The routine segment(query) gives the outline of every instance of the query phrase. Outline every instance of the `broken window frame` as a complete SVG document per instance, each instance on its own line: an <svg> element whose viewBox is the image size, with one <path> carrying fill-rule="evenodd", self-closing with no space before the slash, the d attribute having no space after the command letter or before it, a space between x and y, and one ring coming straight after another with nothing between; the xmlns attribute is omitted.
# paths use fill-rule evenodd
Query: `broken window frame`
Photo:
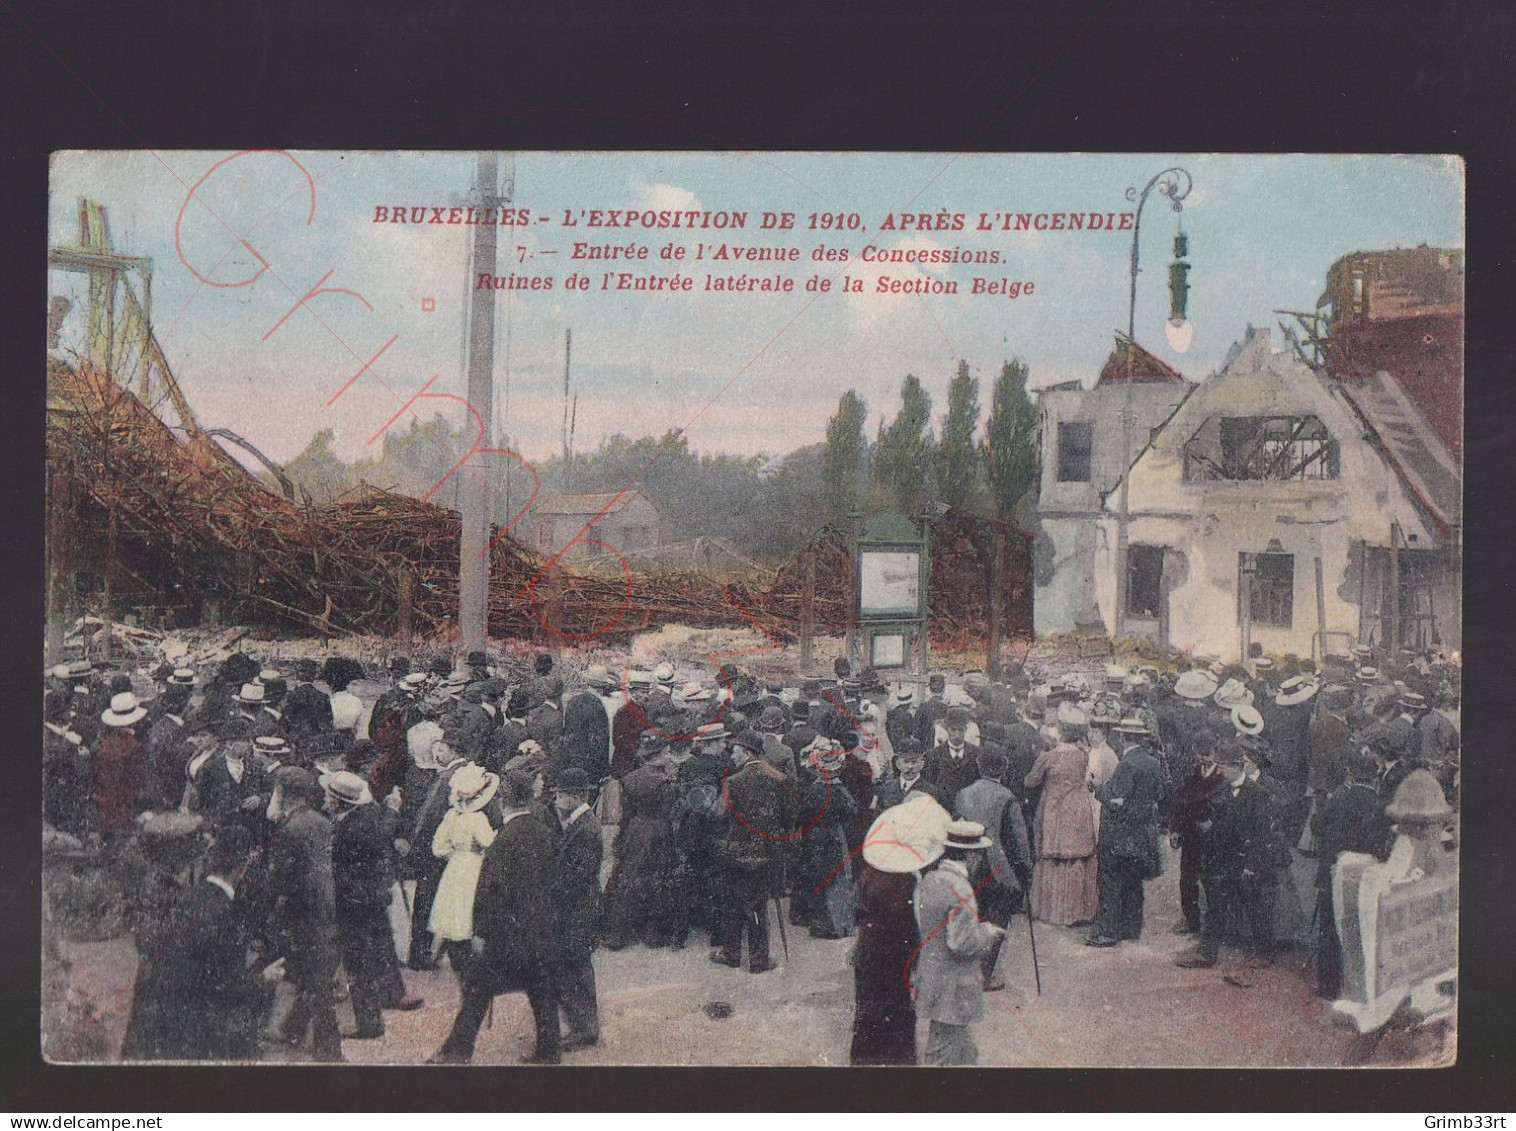
<svg viewBox="0 0 1516 1131"><path fill-rule="evenodd" d="M1316 414L1305 415L1227 416L1212 418L1184 444L1183 478L1187 482L1224 481L1288 481L1315 482L1340 478L1340 444ZM1215 441L1205 435L1214 428Z"/></svg>
<svg viewBox="0 0 1516 1131"><path fill-rule="evenodd" d="M1093 481L1093 446L1094 424L1086 421L1059 421L1057 427L1057 481L1062 482L1074 482L1089 483ZM1083 430L1082 474L1078 474L1079 468L1076 464L1080 457L1079 444L1068 442L1072 437L1079 434L1076 430Z"/></svg>
<svg viewBox="0 0 1516 1131"><path fill-rule="evenodd" d="M1249 622L1254 625L1287 629L1293 629L1293 595L1295 579L1295 554L1269 551L1252 553L1244 551L1239 553L1239 570L1244 582Z"/></svg>

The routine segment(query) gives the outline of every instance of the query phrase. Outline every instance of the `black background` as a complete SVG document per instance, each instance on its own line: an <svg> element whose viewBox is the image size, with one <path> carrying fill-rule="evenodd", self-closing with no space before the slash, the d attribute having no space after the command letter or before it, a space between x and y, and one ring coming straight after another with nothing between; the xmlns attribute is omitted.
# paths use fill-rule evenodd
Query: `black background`
<svg viewBox="0 0 1516 1131"><path fill-rule="evenodd" d="M1516 6L1505 3L1087 0L1043 3L809 5L793 15L774 3L645 6L543 0L532 7L395 0L326 4L319 11L257 0L231 6L67 0L0 0L5 135L0 186L2 394L10 400L0 476L7 582L0 618L5 759L0 800L0 1111L426 1110L437 1112L693 1107L708 1110L1333 1110L1449 1113L1513 1107L1512 882L1512 509L1512 190ZM1467 158L1466 536L1464 745L1470 754L1465 793L1459 1065L1436 1071L562 1070L62 1068L41 1065L38 1052L40 784L34 732L42 639L42 501L47 153L68 148L238 149L262 146L321 149L783 149L989 151L1460 153Z"/></svg>

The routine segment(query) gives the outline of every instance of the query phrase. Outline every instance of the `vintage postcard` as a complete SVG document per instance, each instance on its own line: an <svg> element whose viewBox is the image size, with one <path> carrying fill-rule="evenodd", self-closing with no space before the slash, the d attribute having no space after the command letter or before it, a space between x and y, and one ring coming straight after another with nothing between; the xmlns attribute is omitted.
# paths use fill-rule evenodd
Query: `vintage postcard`
<svg viewBox="0 0 1516 1131"><path fill-rule="evenodd" d="M47 349L47 635L44 643L43 1054L49 1062L1106 1067L1446 1066L1457 1058L1464 300L1463 163L1442 155L453 152L60 151L51 158Z"/></svg>

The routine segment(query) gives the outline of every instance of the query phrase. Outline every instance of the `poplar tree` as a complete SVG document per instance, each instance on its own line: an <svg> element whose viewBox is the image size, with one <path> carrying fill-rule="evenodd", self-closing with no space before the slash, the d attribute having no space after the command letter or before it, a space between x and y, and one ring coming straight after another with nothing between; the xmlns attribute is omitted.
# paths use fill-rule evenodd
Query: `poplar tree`
<svg viewBox="0 0 1516 1131"><path fill-rule="evenodd" d="M854 390L850 389L840 398L837 410L828 422L824 452L822 495L825 520L846 529L849 513L861 502L866 446L864 428L868 413L867 404Z"/></svg>
<svg viewBox="0 0 1516 1131"><path fill-rule="evenodd" d="M943 420L941 438L934 456L940 500L955 507L965 507L971 502L977 478L978 460L974 439L979 417L978 380L970 376L967 361L961 361L949 387L948 410Z"/></svg>
<svg viewBox="0 0 1516 1131"><path fill-rule="evenodd" d="M1038 416L1027 391L1028 367L1018 359L1005 363L993 389L991 410L980 450L997 516L1004 521L1010 521L1018 503L1036 482L1038 470Z"/></svg>

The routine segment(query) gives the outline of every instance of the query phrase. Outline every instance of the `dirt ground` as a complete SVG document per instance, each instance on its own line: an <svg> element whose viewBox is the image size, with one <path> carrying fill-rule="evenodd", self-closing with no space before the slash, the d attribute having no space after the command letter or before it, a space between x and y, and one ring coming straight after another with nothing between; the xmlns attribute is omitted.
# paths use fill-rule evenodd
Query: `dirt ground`
<svg viewBox="0 0 1516 1131"><path fill-rule="evenodd" d="M1107 950L1083 946L1084 929L1035 925L1042 994L1036 992L1026 920L1017 920L1000 962L1007 989L986 996L984 1016L975 1028L982 1064L1006 1067L1326 1067L1352 1063L1395 1065L1450 1063L1455 1037L1438 1029L1393 1037L1372 1048L1328 1020L1326 1005L1315 996L1302 951L1271 968L1252 971L1229 955L1213 970L1182 970L1171 962L1192 941L1170 931L1177 918L1177 871L1172 868L1149 885L1144 939ZM773 951L782 966L759 976L710 963L704 937L694 933L687 949L599 950L595 962L604 1030L601 1046L567 1056L564 1063L599 1065L847 1065L852 1020L851 940L825 941L789 925L789 958L772 928ZM422 1010L387 1014L384 1039L344 1042L345 1057L354 1064L417 1064L441 1045L458 1005L457 981L445 965L434 972L404 971L407 986L427 999ZM130 1002L136 957L129 938L66 946L74 992L89 998L105 1025L111 1051L119 1050ZM496 998L492 1025L481 1031L474 1063L512 1065L531 1048L532 1025L524 994ZM731 1005L730 1017L714 1020L705 1010L714 1001ZM267 1060L285 1060L291 1055L269 1048ZM926 1046L923 1022L917 1047Z"/></svg>

